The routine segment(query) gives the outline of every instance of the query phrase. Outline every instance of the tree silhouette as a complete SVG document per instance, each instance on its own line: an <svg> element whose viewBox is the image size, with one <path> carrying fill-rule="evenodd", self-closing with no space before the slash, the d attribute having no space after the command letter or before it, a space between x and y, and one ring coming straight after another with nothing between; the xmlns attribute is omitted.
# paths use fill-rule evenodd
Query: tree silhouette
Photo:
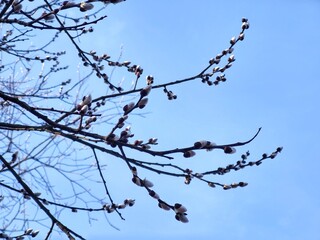
<svg viewBox="0 0 320 240"><path fill-rule="evenodd" d="M192 81L199 81L208 86L218 86L227 80L225 73L231 68L235 58L233 54L234 49L245 37L245 32L249 27L249 21L243 17L239 34L231 38L225 49L209 60L207 66L196 75L169 82L159 83L150 75L144 76L142 67L128 61L120 61L110 55L82 48L80 39L83 35L94 34L94 26L106 18L101 10L122 0L105 1L90 0L77 3L70 1L46 0L42 1L12 0L2 0L0 6L0 16L2 35L0 42L1 51L0 120L1 151L0 182L0 239L22 239L27 236L36 237L38 233L37 227L44 226L48 228L45 239L49 239L53 231L63 232L69 239L84 239L77 230L73 230L62 222L59 217L62 211L115 213L121 218L123 209L134 205L136 200L124 197L123 202L114 202L104 175L105 162L100 159L100 153L123 161L132 175L132 182L145 190L150 197L154 198L160 208L173 211L173 215L179 222L188 222L186 207L179 203L169 203L157 193L150 180L139 174L139 169L181 179L187 185L196 180L202 182L210 187L220 187L226 190L246 186L246 182L226 184L212 180L218 175L222 175L251 166L257 166L267 159L273 159L283 149L279 146L275 151L269 154L264 153L259 159L249 161L249 152L242 154L238 160L225 166L201 172L179 166L175 161L174 156L194 157L198 151L222 150L226 155L235 153L237 147L248 144L256 138L260 129L247 141L224 144L219 144L206 140L189 139L195 143L187 147L176 146L162 150L157 138L137 139L127 123L133 114L142 115L152 91L164 91L164 98L174 101L177 97L172 89ZM68 65L63 65L63 56L76 53L80 63L79 68L86 73L69 79L65 77L68 72ZM127 72L135 79L131 85L114 82L111 76L115 69ZM109 88L105 95L94 91L95 98L86 91L94 78L95 82L94 89ZM70 42L73 49L61 50L58 41ZM89 190L92 184L103 188L104 192L95 193ZM137 82L141 78L146 78L146 83Z"/></svg>

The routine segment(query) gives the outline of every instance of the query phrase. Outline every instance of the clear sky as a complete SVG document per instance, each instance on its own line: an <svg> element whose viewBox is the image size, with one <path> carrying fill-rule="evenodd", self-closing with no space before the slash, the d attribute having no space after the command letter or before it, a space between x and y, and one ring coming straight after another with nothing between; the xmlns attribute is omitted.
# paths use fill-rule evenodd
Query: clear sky
<svg viewBox="0 0 320 240"><path fill-rule="evenodd" d="M94 46L95 50L118 56L122 48L122 60L129 60L143 66L145 75L152 74L157 84L194 75L206 66L209 59L228 46L230 38L240 31L242 17L249 18L250 26L245 39L235 49L236 62L227 74L227 82L216 87L207 87L199 81L171 88L178 96L177 101L168 101L160 89L151 92L146 118L131 118L133 132L142 138L155 137L159 139L159 148L190 146L195 140L208 139L220 144L246 140L252 136L258 128L262 126L262 131L256 140L249 145L238 149L237 155L227 156L217 152L202 154L195 158L186 160L177 155L176 163L188 165L200 171L215 168L237 160L243 152L250 150L252 159L258 159L264 151L269 153L279 146L284 146L284 151L276 159L268 161L258 167L243 170L217 179L226 183L245 181L250 184L245 188L232 190L211 189L203 184L194 182L188 187L179 180L144 173L153 181L159 194L170 202L182 202L188 209L189 224L183 224L175 220L172 212L163 212L143 190L134 186L122 175L120 166L109 167L108 174L112 194L119 199L131 197L136 199L136 205L122 213L127 221L122 221L115 215L109 215L110 221L121 230L112 229L105 221L99 221L81 232L90 239L177 239L298 240L303 239L320 240L320 208L319 171L320 167L319 146L320 129L319 98L320 86L318 76L320 48L318 42L320 38L320 2L315 0L291 0L245 1L200 0L154 1L128 0L123 3L106 8L108 19L96 29L97 39L82 40L82 46ZM121 72L114 75L114 81L123 77ZM123 81L132 81L125 77Z"/></svg>
<svg viewBox="0 0 320 240"><path fill-rule="evenodd" d="M143 0L128 0L120 4L109 6L105 9L108 18L95 28L95 33L81 39L81 47L89 51L93 49L100 53L106 52L115 59L121 54L121 60L129 60L142 66L145 72L138 87L143 87L145 75L154 75L156 84L193 76L206 67L209 60L229 45L229 40L240 32L242 16L250 20L250 29L246 32L245 40L237 45L234 52L236 60L233 67L226 73L227 81L216 87L208 87L200 81L169 87L179 98L169 102L161 89L151 91L149 103L144 110L145 117L137 116L130 117L132 130L137 138L147 139L154 136L159 139L159 149L191 146L197 140L207 139L222 144L248 140L262 126L262 131L251 144L238 149L236 154L227 156L219 152L202 153L191 159L186 159L176 154L174 163L191 168L198 172L215 169L238 160L243 152L250 150L250 160L258 160L264 152L270 153L281 145L285 149L276 159L267 161L259 167L249 168L217 178L217 182L228 183L244 181L249 183L248 187L226 191L219 188L213 189L195 180L188 186L180 179L159 176L141 171L141 177L148 177L155 185L154 189L169 203L182 202L188 209L189 224L184 224L176 221L173 213L164 211L157 207L157 203L144 190L132 184L130 175L124 163L106 157L107 168L105 173L112 196L118 202L128 197L136 199L136 206L123 210L124 222L115 214L108 215L109 221L121 231L112 228L102 216L91 215L99 220L90 225L81 218L82 212L72 216L68 211L60 216L88 239L102 240L107 239L129 239L133 240L160 239L278 240L320 240L320 180L318 172L320 168L319 145L320 130L319 95L320 86L318 78L320 48L318 43L320 38L320 2L316 0L228 0L174 0L151 1ZM112 76L112 81L130 84L133 78L117 69ZM94 89L88 88L94 98L105 92L98 86L92 85Z"/></svg>

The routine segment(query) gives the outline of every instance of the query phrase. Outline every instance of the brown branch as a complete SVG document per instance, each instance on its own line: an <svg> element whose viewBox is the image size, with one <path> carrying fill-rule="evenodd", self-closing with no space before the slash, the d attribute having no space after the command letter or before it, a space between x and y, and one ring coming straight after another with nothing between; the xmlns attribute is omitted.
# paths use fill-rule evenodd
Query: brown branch
<svg viewBox="0 0 320 240"><path fill-rule="evenodd" d="M3 163L9 170L14 177L27 193L35 202L44 213L51 219L52 223L56 224L69 238L69 240L74 239L71 234L72 234L81 239L84 240L84 238L64 225L56 218L50 212L37 197L35 194L19 175L3 157L4 156L0 155L0 158Z"/></svg>

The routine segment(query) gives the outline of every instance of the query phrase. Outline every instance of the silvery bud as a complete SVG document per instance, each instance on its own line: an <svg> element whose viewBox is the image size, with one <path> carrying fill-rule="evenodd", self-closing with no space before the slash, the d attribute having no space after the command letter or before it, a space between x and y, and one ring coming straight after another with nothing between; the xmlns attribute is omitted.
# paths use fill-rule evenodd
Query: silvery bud
<svg viewBox="0 0 320 240"><path fill-rule="evenodd" d="M82 11L82 12L90 10L94 8L94 5L90 3L83 2L81 3L80 4L80 11Z"/></svg>
<svg viewBox="0 0 320 240"><path fill-rule="evenodd" d="M141 110L142 109L146 106L148 102L148 98L144 98L140 100L138 104L138 106Z"/></svg>
<svg viewBox="0 0 320 240"><path fill-rule="evenodd" d="M134 199L126 199L124 202L124 204L130 206L128 207L132 207L134 205L135 201Z"/></svg>
<svg viewBox="0 0 320 240"><path fill-rule="evenodd" d="M224 153L228 154L232 154L236 152L236 149L232 147L228 146L227 146L225 147L224 148Z"/></svg>
<svg viewBox="0 0 320 240"><path fill-rule="evenodd" d="M88 110L88 105L84 105L80 110L80 114L84 115Z"/></svg>
<svg viewBox="0 0 320 240"><path fill-rule="evenodd" d="M123 111L126 113L130 111L134 108L135 104L134 102L129 102L131 103L127 104L123 107Z"/></svg>
<svg viewBox="0 0 320 240"><path fill-rule="evenodd" d="M26 230L25 231L25 235L29 235L34 231L32 230L34 229L30 228Z"/></svg>
<svg viewBox="0 0 320 240"><path fill-rule="evenodd" d="M38 230L36 230L32 232L31 235L33 238L37 236L40 231Z"/></svg>
<svg viewBox="0 0 320 240"><path fill-rule="evenodd" d="M204 148L205 147L210 146L211 142L210 141L202 140L203 141L198 141L194 143L194 147L198 149Z"/></svg>
<svg viewBox="0 0 320 240"><path fill-rule="evenodd" d="M139 177L135 176L132 178L132 182L136 184L138 186L143 186L143 184L140 179Z"/></svg>
<svg viewBox="0 0 320 240"><path fill-rule="evenodd" d="M143 181L143 185L149 188L153 187L155 185L153 183L145 178Z"/></svg>
<svg viewBox="0 0 320 240"><path fill-rule="evenodd" d="M143 97L147 96L150 92L152 88L152 85L148 85L140 91L141 98L142 97Z"/></svg>
<svg viewBox="0 0 320 240"><path fill-rule="evenodd" d="M234 45L236 42L236 37L232 37L230 41L230 44Z"/></svg>
<svg viewBox="0 0 320 240"><path fill-rule="evenodd" d="M180 221L184 223L185 223L189 222L187 216L186 218L186 214L177 213L175 216L176 220Z"/></svg>
<svg viewBox="0 0 320 240"><path fill-rule="evenodd" d="M184 152L183 155L185 158L189 158L195 156L196 153L192 150L191 150Z"/></svg>
<svg viewBox="0 0 320 240"><path fill-rule="evenodd" d="M171 209L168 205L163 202L159 202L158 205L159 207L167 211Z"/></svg>
<svg viewBox="0 0 320 240"><path fill-rule="evenodd" d="M12 160L11 161L12 163L16 161L18 156L18 151L16 151L16 152L12 154Z"/></svg>
<svg viewBox="0 0 320 240"><path fill-rule="evenodd" d="M158 200L159 199L160 199L159 195L154 191L152 189L149 193L150 196Z"/></svg>
<svg viewBox="0 0 320 240"><path fill-rule="evenodd" d="M187 211L186 207L185 207L181 204L180 203L176 203L174 206L174 211L177 213L185 213Z"/></svg>

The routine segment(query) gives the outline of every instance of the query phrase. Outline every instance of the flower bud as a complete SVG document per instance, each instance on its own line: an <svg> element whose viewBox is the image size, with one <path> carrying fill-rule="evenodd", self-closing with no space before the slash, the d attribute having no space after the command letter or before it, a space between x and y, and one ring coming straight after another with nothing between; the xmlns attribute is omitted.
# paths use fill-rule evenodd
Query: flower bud
<svg viewBox="0 0 320 240"><path fill-rule="evenodd" d="M141 145L142 149L148 150L152 147L150 145L146 144L142 145L142 147Z"/></svg>
<svg viewBox="0 0 320 240"><path fill-rule="evenodd" d="M19 3L19 1L15 0L15 2L14 0L12 4L13 10L15 13L19 13L22 9L22 5L23 4Z"/></svg>
<svg viewBox="0 0 320 240"><path fill-rule="evenodd" d="M248 22L248 19L246 18L242 18L242 22Z"/></svg>
<svg viewBox="0 0 320 240"><path fill-rule="evenodd" d="M231 188L235 188L238 187L238 183L232 183L231 186Z"/></svg>
<svg viewBox="0 0 320 240"><path fill-rule="evenodd" d="M128 115L126 115L122 116L120 119L119 117L118 124L122 123L126 120L128 119Z"/></svg>
<svg viewBox="0 0 320 240"><path fill-rule="evenodd" d="M201 141L195 142L194 145L195 148L200 149L205 147L210 146L211 142L209 141L203 140Z"/></svg>
<svg viewBox="0 0 320 240"><path fill-rule="evenodd" d="M236 37L232 37L230 41L230 44L234 45L236 42Z"/></svg>
<svg viewBox="0 0 320 240"><path fill-rule="evenodd" d="M185 223L189 222L187 217L186 216L185 212L184 214L178 213L175 215L176 220L180 221L184 223Z"/></svg>
<svg viewBox="0 0 320 240"><path fill-rule="evenodd" d="M123 107L123 111L126 113L130 112L133 108L134 108L135 104L134 102L129 102L131 103L127 104Z"/></svg>
<svg viewBox="0 0 320 240"><path fill-rule="evenodd" d="M119 204L117 208L119 209L123 209L127 206L124 204L120 204L120 206Z"/></svg>
<svg viewBox="0 0 320 240"><path fill-rule="evenodd" d="M147 187L147 188L151 188L155 185L153 183L145 178L143 181L143 185Z"/></svg>
<svg viewBox="0 0 320 240"><path fill-rule="evenodd" d="M194 156L196 154L193 150L189 150L189 151L183 153L183 155L185 158L189 158Z"/></svg>
<svg viewBox="0 0 320 240"><path fill-rule="evenodd" d="M109 213L111 213L116 209L114 208L108 204L107 204L103 206L104 210L105 210Z"/></svg>
<svg viewBox="0 0 320 240"><path fill-rule="evenodd" d="M230 62L234 62L235 61L235 57L236 56L233 55L229 56L228 61Z"/></svg>
<svg viewBox="0 0 320 240"><path fill-rule="evenodd" d="M177 213L185 213L187 211L186 207L185 207L181 204L180 203L176 203L174 206L174 211Z"/></svg>
<svg viewBox="0 0 320 240"><path fill-rule="evenodd" d="M33 237L33 238L37 236L40 231L38 230L36 230L31 233L31 237Z"/></svg>
<svg viewBox="0 0 320 240"><path fill-rule="evenodd" d="M164 210L168 211L169 210L171 209L168 205L163 202L159 202L158 205L158 206Z"/></svg>
<svg viewBox="0 0 320 240"><path fill-rule="evenodd" d="M131 62L129 61L124 61L123 64L125 66L127 66L131 64Z"/></svg>
<svg viewBox="0 0 320 240"><path fill-rule="evenodd" d="M160 199L159 195L154 191L152 189L149 193L150 196L158 200L159 199Z"/></svg>
<svg viewBox="0 0 320 240"><path fill-rule="evenodd" d="M218 72L220 69L220 67L216 66L218 67L214 67L213 69L213 73Z"/></svg>
<svg viewBox="0 0 320 240"><path fill-rule="evenodd" d="M81 102L77 105L77 110L80 111L83 106L86 105L90 105L92 101L92 98L90 93L89 95L85 96Z"/></svg>
<svg viewBox="0 0 320 240"><path fill-rule="evenodd" d="M237 184L241 187L244 187L248 185L248 183L244 182L240 182Z"/></svg>
<svg viewBox="0 0 320 240"><path fill-rule="evenodd" d="M143 185L139 177L135 176L132 178L132 182L136 184L138 186L143 186Z"/></svg>
<svg viewBox="0 0 320 240"><path fill-rule="evenodd" d="M12 154L12 158L11 162L14 163L17 159L18 155L18 151L16 151L16 152Z"/></svg>
<svg viewBox="0 0 320 240"><path fill-rule="evenodd" d="M157 140L159 139L156 138L150 138L148 141L149 144L157 144Z"/></svg>
<svg viewBox="0 0 320 240"><path fill-rule="evenodd" d="M228 146L225 146L224 149L224 153L228 154L232 154L236 152L236 149L232 147Z"/></svg>
<svg viewBox="0 0 320 240"><path fill-rule="evenodd" d="M200 178L202 178L204 175L201 173L195 173L195 177Z"/></svg>
<svg viewBox="0 0 320 240"><path fill-rule="evenodd" d="M244 40L244 35L245 37L244 33L241 33L239 36L239 40L242 41Z"/></svg>
<svg viewBox="0 0 320 240"><path fill-rule="evenodd" d="M29 235L34 231L32 230L34 229L30 228L26 230L25 231L25 235Z"/></svg>
<svg viewBox="0 0 320 240"><path fill-rule="evenodd" d="M97 120L96 116L93 116L89 118L84 122L88 125L91 123L96 121Z"/></svg>
<svg viewBox="0 0 320 240"><path fill-rule="evenodd" d="M142 144L143 142L143 140L135 140L134 143L135 146L138 146Z"/></svg>
<svg viewBox="0 0 320 240"><path fill-rule="evenodd" d="M80 114L84 115L88 110L88 105L84 105L80 110Z"/></svg>
<svg viewBox="0 0 320 240"><path fill-rule="evenodd" d="M137 175L137 171L136 167L132 167L131 170L132 174L136 176Z"/></svg>
<svg viewBox="0 0 320 240"><path fill-rule="evenodd" d="M143 97L147 96L150 92L152 88L152 85L148 85L140 91L141 98L142 97Z"/></svg>
<svg viewBox="0 0 320 240"><path fill-rule="evenodd" d="M248 29L249 29L249 22L243 22L241 27L242 27L243 30Z"/></svg>
<svg viewBox="0 0 320 240"><path fill-rule="evenodd" d="M80 11L84 12L90 10L94 8L94 5L90 3L89 3L84 2L80 3Z"/></svg>
<svg viewBox="0 0 320 240"><path fill-rule="evenodd" d="M134 205L135 201L134 199L126 199L124 202L124 204L130 206L128 207L132 207Z"/></svg>
<svg viewBox="0 0 320 240"><path fill-rule="evenodd" d="M148 102L148 98L144 98L140 100L138 104L138 107L141 109L143 109L146 105Z"/></svg>
<svg viewBox="0 0 320 240"><path fill-rule="evenodd" d="M47 21L50 21L54 19L55 17L55 15L53 14L49 14L47 15L43 18ZM45 14L47 14L46 12Z"/></svg>
<svg viewBox="0 0 320 240"><path fill-rule="evenodd" d="M277 156L277 152L273 152L270 156L271 159L273 159Z"/></svg>
<svg viewBox="0 0 320 240"><path fill-rule="evenodd" d="M71 7L75 5L75 3L70 1L64 1L62 5L65 7Z"/></svg>

